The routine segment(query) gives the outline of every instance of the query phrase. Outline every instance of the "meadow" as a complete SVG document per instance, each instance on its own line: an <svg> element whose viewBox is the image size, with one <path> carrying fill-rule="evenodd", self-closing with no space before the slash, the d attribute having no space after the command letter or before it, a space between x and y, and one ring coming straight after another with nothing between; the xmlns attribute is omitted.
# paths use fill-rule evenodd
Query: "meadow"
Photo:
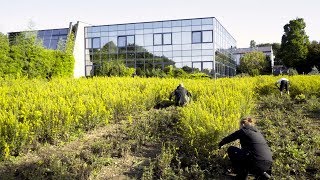
<svg viewBox="0 0 320 180"><path fill-rule="evenodd" d="M100 77L73 79L67 79L55 78L49 81L40 79L0 79L0 151L1 155L0 176L14 179L14 170L19 169L19 159L29 153L35 152L45 146L60 146L73 141L98 128L112 126L118 124L125 124L122 133L126 135L126 141L115 138L118 142L128 145L125 149L135 152L143 149L142 147L149 143L156 144L160 142L161 151L135 174L128 177L135 178L150 179L155 178L170 179L174 178L185 179L193 177L204 179L224 177L223 172L229 165L225 149L219 150L216 145L223 137L238 128L240 117L251 115L257 118L259 127L265 135L273 151L275 160L273 176L279 179L315 179L320 178L320 162L319 158L320 142L319 132L320 106L320 76L290 76L290 95L281 96L274 84L279 77L265 76L257 77L242 77L214 79L182 79L164 78L114 77L106 78ZM53 179L60 179L62 172L68 177L84 179L97 179L100 170L107 166L111 166L113 160L108 154L111 143L123 152L124 146L105 140L101 143L90 144L90 153L94 155L93 162L99 162L107 155L109 159L97 164L85 162L88 173L80 176L62 168L72 166L74 157L70 155L70 163L62 164L57 168L55 162L62 159L54 158L47 164L40 163L42 167L54 169L55 174ZM168 100L170 94L180 82L192 93L192 102L185 107L172 107L156 109L157 105ZM39 177L47 175L43 170L29 168ZM32 172L22 177L32 178ZM5 169L5 165L14 169ZM28 173L28 168L24 167L24 171Z"/></svg>

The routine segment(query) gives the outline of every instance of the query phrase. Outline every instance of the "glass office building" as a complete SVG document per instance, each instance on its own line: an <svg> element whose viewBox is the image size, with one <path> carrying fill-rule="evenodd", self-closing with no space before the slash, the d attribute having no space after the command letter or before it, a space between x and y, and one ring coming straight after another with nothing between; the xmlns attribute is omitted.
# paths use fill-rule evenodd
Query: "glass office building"
<svg viewBox="0 0 320 180"><path fill-rule="evenodd" d="M142 70L157 68L164 68L170 64L178 68L186 66L208 73L215 77L235 76L236 70L236 62L232 55L233 51L236 47L236 41L220 23L218 20L213 17L201 18L147 22L109 25L93 26L85 26L84 29L85 46L84 50L85 58L85 76L93 75L103 67L103 63L112 60L122 60L129 67L138 68Z"/></svg>
<svg viewBox="0 0 320 180"><path fill-rule="evenodd" d="M63 46L66 42L69 31L69 28L62 28L60 29L54 29L42 30L25 32L27 36L29 32L32 36L35 32L37 37L42 42L44 47L48 49L57 49L59 45L59 43ZM15 41L15 37L21 33L22 32L13 32L9 33L9 39L11 42Z"/></svg>

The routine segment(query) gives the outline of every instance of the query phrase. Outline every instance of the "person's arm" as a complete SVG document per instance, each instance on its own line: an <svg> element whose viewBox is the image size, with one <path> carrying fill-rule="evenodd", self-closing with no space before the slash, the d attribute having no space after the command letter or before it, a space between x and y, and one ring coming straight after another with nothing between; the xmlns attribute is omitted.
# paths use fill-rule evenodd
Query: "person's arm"
<svg viewBox="0 0 320 180"><path fill-rule="evenodd" d="M222 139L220 143L219 144L219 148L224 145L236 140L240 138L242 132L241 128L240 130L236 131L228 136Z"/></svg>

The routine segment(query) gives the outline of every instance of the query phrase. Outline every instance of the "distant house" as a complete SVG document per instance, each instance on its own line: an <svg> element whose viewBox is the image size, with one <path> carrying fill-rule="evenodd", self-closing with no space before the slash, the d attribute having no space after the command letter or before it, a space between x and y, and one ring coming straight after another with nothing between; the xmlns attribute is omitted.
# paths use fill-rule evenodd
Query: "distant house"
<svg viewBox="0 0 320 180"><path fill-rule="evenodd" d="M236 61L236 65L240 65L240 60L243 55L250 52L257 51L263 52L266 56L268 60L270 60L272 70L274 66L274 56L272 48L272 46L264 46L262 47L246 48L238 48L234 50L233 54Z"/></svg>

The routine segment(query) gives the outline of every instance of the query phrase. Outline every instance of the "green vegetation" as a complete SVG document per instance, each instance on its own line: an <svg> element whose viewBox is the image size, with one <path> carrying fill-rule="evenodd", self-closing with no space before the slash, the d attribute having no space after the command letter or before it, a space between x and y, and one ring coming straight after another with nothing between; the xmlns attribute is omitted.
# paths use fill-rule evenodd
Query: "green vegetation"
<svg viewBox="0 0 320 180"><path fill-rule="evenodd" d="M49 79L53 77L73 77L74 59L72 54L74 39L73 34L69 35L65 47L58 50L51 50L45 49L36 37L36 33L26 32L27 33L22 33L16 36L11 45L9 47L9 42L7 36L0 34L0 73L0 77L12 77L19 78L17 77L40 78L47 78Z"/></svg>
<svg viewBox="0 0 320 180"><path fill-rule="evenodd" d="M291 85L290 96L282 96L274 86L275 76L252 77L213 80L197 79L131 78L118 78L61 79L54 78L50 81L21 79L0 81L1 105L0 115L1 151L0 176L9 179L63 179L67 178L78 179L102 179L127 177L135 179L211 179L229 179L224 173L231 166L226 154L226 147L220 150L217 149L217 144L223 136L238 128L238 119L245 115L252 114L257 118L259 127L265 135L274 154L273 176L277 179L285 178L298 179L316 179L320 177L319 160L320 139L319 134L320 80L318 76L290 76ZM170 107L154 110L155 105L167 100L170 92L182 81L194 96L192 102L186 107Z"/></svg>

